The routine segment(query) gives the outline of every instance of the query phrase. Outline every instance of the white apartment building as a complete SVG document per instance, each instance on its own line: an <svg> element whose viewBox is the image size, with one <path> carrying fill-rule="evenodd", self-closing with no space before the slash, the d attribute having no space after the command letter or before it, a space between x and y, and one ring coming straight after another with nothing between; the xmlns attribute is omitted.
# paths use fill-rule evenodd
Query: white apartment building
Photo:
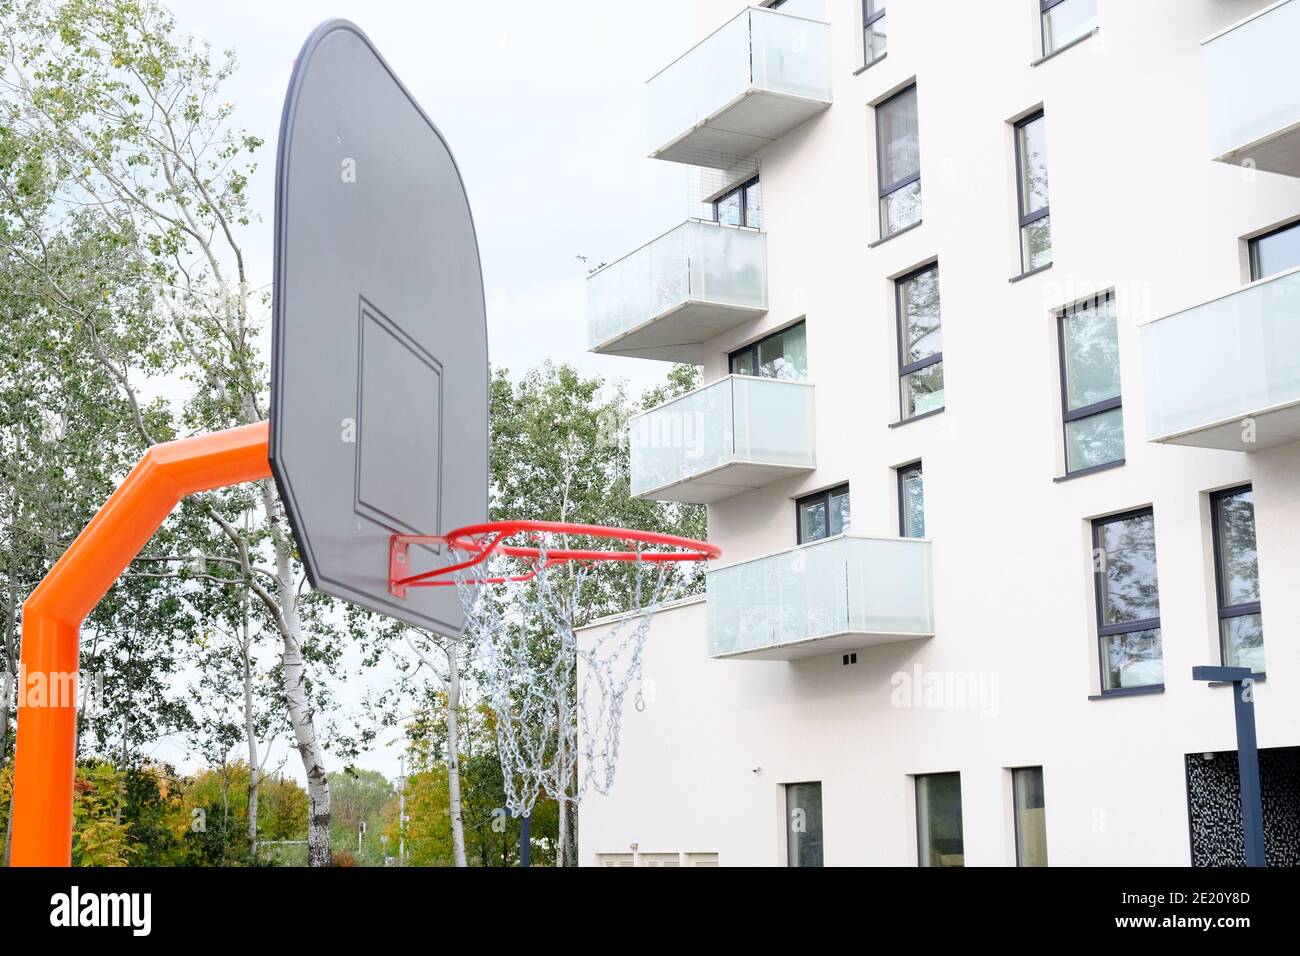
<svg viewBox="0 0 1300 956"><path fill-rule="evenodd" d="M699 43L646 83L650 156L693 166L705 211L589 277L591 350L702 365L704 386L632 422L633 491L646 498L704 503L722 558L708 571L707 596L661 611L645 654L646 707L624 715L618 776L610 796L588 795L580 806L581 862L590 865L1196 865L1242 861L1232 690L1192 679L1196 664L1252 667L1269 863L1300 863L1300 112L1300 1L1224 0L795 0L742 9L732 0L699 0Z"/></svg>

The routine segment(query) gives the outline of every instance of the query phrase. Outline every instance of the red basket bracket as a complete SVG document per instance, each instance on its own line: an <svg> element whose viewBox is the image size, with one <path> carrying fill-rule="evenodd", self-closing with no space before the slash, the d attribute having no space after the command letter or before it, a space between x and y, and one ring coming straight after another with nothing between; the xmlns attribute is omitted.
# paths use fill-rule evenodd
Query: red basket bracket
<svg viewBox="0 0 1300 956"><path fill-rule="evenodd" d="M519 559L528 570L508 578L492 577L470 578L467 583L480 584L527 580L551 566L571 562L645 561L653 563L699 561L721 557L721 549L709 542L658 532L604 526L545 521L513 520L490 522L461 528L442 536L395 534L390 537L389 592L402 600L410 587L455 585L457 573L481 564L496 553ZM507 544L507 540L530 533L535 541L542 535L566 535L614 540L633 546L631 550L544 548L534 545ZM411 545L446 545L448 555L455 552L465 555L464 559L428 571L416 572L412 569Z"/></svg>

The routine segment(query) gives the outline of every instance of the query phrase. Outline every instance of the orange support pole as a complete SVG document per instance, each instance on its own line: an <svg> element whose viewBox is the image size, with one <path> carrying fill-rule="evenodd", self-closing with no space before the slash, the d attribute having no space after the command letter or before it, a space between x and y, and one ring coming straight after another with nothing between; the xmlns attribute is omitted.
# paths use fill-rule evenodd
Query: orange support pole
<svg viewBox="0 0 1300 956"><path fill-rule="evenodd" d="M259 423L213 434L156 445L148 451L23 604L22 638L10 863L15 866L68 866L71 862L77 704L74 691L79 662L79 631L82 622L185 495L270 477L267 423Z"/></svg>

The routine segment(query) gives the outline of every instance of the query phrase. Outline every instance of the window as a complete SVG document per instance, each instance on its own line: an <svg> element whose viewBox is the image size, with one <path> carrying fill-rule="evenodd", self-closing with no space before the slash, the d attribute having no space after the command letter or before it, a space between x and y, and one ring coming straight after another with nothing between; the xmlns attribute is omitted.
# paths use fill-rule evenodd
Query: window
<svg viewBox="0 0 1300 956"><path fill-rule="evenodd" d="M919 137L916 86L911 86L880 104L875 109L876 121L878 174L881 227L881 237L885 238L921 220L921 191L919 157Z"/></svg>
<svg viewBox="0 0 1300 956"><path fill-rule="evenodd" d="M1117 325L1113 296L1108 293L1074 305L1058 314L1064 431L1067 475L1125 459Z"/></svg>
<svg viewBox="0 0 1300 956"><path fill-rule="evenodd" d="M1297 222L1251 240L1249 244L1250 256L1251 282L1300 267L1300 222Z"/></svg>
<svg viewBox="0 0 1300 956"><path fill-rule="evenodd" d="M1164 684L1153 511L1146 509L1093 522L1094 569L1100 646L1101 686L1103 692Z"/></svg>
<svg viewBox="0 0 1300 956"><path fill-rule="evenodd" d="M1021 262L1021 273L1045 267L1052 261L1048 192L1044 114L1040 112L1016 124L1015 131Z"/></svg>
<svg viewBox="0 0 1300 956"><path fill-rule="evenodd" d="M924 492L921 462L898 469L900 533L901 537L921 538L925 537Z"/></svg>
<svg viewBox="0 0 1300 956"><path fill-rule="evenodd" d="M863 0L864 50L864 61L867 66L884 56L886 49L886 25L884 0Z"/></svg>
<svg viewBox="0 0 1300 956"><path fill-rule="evenodd" d="M1016 852L1016 865L1022 867L1038 867L1047 866L1047 853L1043 775L1041 767L1013 768L1012 774Z"/></svg>
<svg viewBox="0 0 1300 956"><path fill-rule="evenodd" d="M1040 0L1042 27L1042 52L1045 57L1090 33L1097 27L1096 0Z"/></svg>
<svg viewBox="0 0 1300 956"><path fill-rule="evenodd" d="M786 813L787 865L791 867L823 867L822 804L821 784L817 782L786 784Z"/></svg>
<svg viewBox="0 0 1300 956"><path fill-rule="evenodd" d="M1211 495L1218 614L1223 666L1249 667L1254 674L1263 673L1265 668L1257 550L1256 546L1253 489L1247 485Z"/></svg>
<svg viewBox="0 0 1300 956"><path fill-rule="evenodd" d="M797 540L800 544L807 543L848 532L850 528L850 507L849 486L845 484L801 499L796 502L798 523Z"/></svg>
<svg viewBox="0 0 1300 956"><path fill-rule="evenodd" d="M801 381L807 377L806 325L802 321L794 325L761 339L730 354L730 370L732 374Z"/></svg>
<svg viewBox="0 0 1300 956"><path fill-rule="evenodd" d="M717 198L712 203L714 221L724 225L743 226L762 229L762 197L759 176L754 178L731 189Z"/></svg>
<svg viewBox="0 0 1300 956"><path fill-rule="evenodd" d="M918 865L924 867L943 867L964 866L960 779L960 773L952 772L917 776L915 780L918 847Z"/></svg>
<svg viewBox="0 0 1300 956"><path fill-rule="evenodd" d="M940 313L939 271L937 263L925 267L900 279L895 282L899 325L901 418L905 420L944 407L944 389L942 355L942 329Z"/></svg>

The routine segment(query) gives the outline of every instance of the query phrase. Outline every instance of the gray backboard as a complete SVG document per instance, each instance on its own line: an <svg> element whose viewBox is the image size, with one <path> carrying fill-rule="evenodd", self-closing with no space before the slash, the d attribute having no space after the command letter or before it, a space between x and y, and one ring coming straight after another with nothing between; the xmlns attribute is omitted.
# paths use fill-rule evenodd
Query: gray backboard
<svg viewBox="0 0 1300 956"><path fill-rule="evenodd" d="M404 601L388 594L389 542L392 533L438 534L487 519L488 371L485 309L476 236L463 184L447 143L362 32L352 23L335 19L316 28L301 50L285 99L277 158L270 453L272 469L313 587L424 629L458 635L464 624L455 587L413 588ZM429 549L414 549L413 571L432 568L438 559Z"/></svg>

